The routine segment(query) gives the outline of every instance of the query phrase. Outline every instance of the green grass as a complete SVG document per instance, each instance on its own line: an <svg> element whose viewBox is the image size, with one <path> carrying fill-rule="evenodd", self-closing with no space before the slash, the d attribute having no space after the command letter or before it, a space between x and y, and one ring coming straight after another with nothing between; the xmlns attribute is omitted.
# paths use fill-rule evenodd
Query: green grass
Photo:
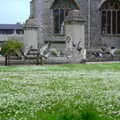
<svg viewBox="0 0 120 120"><path fill-rule="evenodd" d="M55 65L35 66L11 66L7 67L1 66L0 69L0 120L120 120L120 63L114 63L112 64L78 64Z"/></svg>

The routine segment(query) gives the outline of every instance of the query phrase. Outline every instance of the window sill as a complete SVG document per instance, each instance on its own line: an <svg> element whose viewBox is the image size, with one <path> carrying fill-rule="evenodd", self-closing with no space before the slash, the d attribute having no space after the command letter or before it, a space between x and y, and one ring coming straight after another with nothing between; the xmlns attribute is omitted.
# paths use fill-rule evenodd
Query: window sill
<svg viewBox="0 0 120 120"><path fill-rule="evenodd" d="M57 33L53 33L53 36L57 36L55 37L60 36L62 36L60 37L65 36L65 33L63 34Z"/></svg>
<svg viewBox="0 0 120 120"><path fill-rule="evenodd" d="M102 34L103 37L120 37L120 34Z"/></svg>

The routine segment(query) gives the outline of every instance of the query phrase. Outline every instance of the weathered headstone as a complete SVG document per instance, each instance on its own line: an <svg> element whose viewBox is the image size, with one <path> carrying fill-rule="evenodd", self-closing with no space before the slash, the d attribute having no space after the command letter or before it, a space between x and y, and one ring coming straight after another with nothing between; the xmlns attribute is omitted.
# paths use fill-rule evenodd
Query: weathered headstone
<svg viewBox="0 0 120 120"><path fill-rule="evenodd" d="M33 18L27 20L25 25L24 28L24 39L25 49L24 53L26 54L30 48L37 49L37 45L38 41L37 43L38 37L38 26L36 24L36 20Z"/></svg>

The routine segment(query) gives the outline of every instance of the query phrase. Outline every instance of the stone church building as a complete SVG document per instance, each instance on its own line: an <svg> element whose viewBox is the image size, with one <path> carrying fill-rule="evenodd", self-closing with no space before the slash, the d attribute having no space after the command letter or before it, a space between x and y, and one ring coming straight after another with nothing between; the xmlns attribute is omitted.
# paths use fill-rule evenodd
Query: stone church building
<svg viewBox="0 0 120 120"><path fill-rule="evenodd" d="M115 47L120 48L120 1L118 0L32 0L30 3L30 16L25 25L26 34L24 35L26 40L25 39L25 43L29 48L31 44L33 47L37 47L39 41L39 45L43 45L45 43L49 42L53 43L53 46L57 48L63 49L65 44L65 37L66 33L65 28L65 20L68 15L70 11L79 10L80 14L80 17L84 19L85 21L85 48L89 49L92 48L99 48L103 46L109 47L111 46ZM75 16L76 15L72 16L75 17Z"/></svg>

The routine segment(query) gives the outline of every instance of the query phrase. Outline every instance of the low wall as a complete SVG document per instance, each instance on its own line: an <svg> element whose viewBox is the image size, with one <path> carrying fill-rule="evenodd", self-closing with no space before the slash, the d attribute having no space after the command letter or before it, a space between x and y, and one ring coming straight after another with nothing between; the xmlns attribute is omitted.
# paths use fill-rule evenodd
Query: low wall
<svg viewBox="0 0 120 120"><path fill-rule="evenodd" d="M6 40L11 39L20 40L22 43L23 41L23 35L11 34L13 35L0 35L0 41L8 41Z"/></svg>

